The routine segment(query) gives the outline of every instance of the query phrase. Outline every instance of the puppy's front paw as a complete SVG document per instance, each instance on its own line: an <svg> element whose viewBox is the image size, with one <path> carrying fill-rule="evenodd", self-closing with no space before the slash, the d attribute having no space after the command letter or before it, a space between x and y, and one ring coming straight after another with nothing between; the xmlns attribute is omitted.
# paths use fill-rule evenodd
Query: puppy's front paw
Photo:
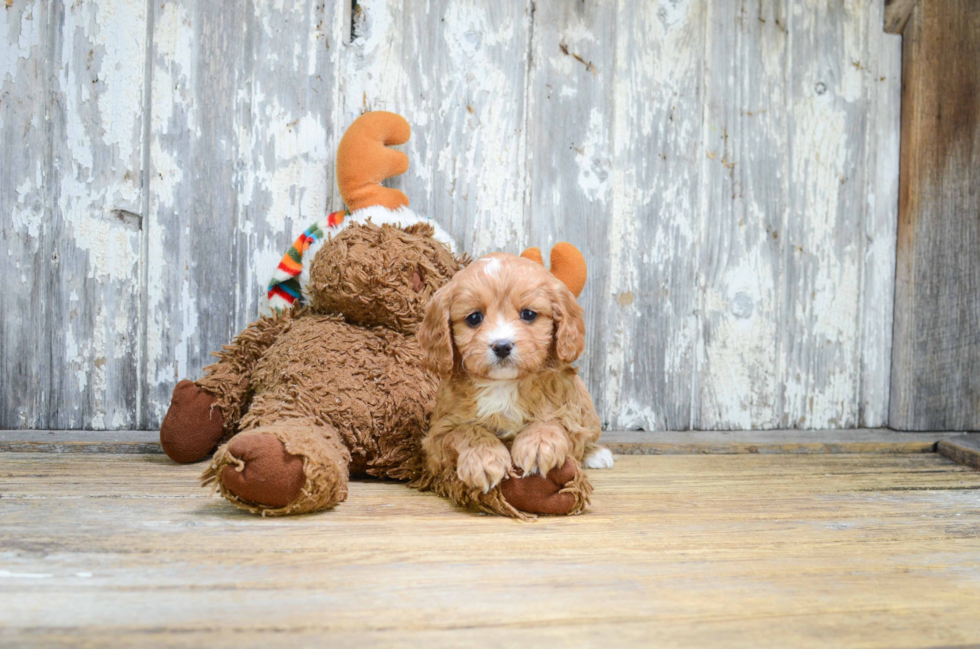
<svg viewBox="0 0 980 649"><path fill-rule="evenodd" d="M510 470L511 458L506 448L501 444L494 446L479 446L465 449L460 452L457 463L457 474L462 482L485 493L500 483Z"/></svg>
<svg viewBox="0 0 980 649"><path fill-rule="evenodd" d="M564 432L558 425L542 422L536 422L528 427L517 436L511 450L511 455L515 466L520 468L526 476L537 474L545 475L553 468L562 466L567 458L569 447L567 438Z"/></svg>

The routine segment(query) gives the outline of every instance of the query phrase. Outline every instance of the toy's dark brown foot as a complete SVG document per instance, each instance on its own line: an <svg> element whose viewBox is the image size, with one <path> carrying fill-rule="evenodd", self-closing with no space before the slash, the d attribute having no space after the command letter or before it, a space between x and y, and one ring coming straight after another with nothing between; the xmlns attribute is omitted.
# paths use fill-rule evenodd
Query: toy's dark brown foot
<svg viewBox="0 0 980 649"><path fill-rule="evenodd" d="M301 457L289 454L280 440L272 434L233 437L227 448L236 463L223 466L221 472L221 482L227 490L239 498L256 504L273 508L282 508L298 498L306 480Z"/></svg>
<svg viewBox="0 0 980 649"><path fill-rule="evenodd" d="M223 496L235 505L254 513L276 516L312 512L329 508L346 499L350 454L337 440L338 436L332 428L285 423L256 428L240 433L216 451L210 466L202 476L202 484L215 484Z"/></svg>
<svg viewBox="0 0 980 649"><path fill-rule="evenodd" d="M568 458L563 466L554 468L545 476L535 475L508 478L501 482L500 488L506 501L515 508L526 513L550 515L563 515L580 513L588 503L592 489L583 472L572 458Z"/></svg>
<svg viewBox="0 0 980 649"><path fill-rule="evenodd" d="M182 463L196 462L208 456L215 448L224 434L224 423L221 411L214 406L215 398L193 382L185 379L179 382L175 388L170 406L161 426L160 433L161 444L165 453L174 461Z"/></svg>

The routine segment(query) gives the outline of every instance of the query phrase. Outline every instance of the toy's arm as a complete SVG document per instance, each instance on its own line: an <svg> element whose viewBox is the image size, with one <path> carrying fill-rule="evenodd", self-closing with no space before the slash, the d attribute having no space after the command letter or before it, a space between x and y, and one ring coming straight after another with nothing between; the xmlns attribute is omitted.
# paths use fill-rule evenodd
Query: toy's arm
<svg viewBox="0 0 980 649"><path fill-rule="evenodd" d="M223 346L222 350L211 354L219 360L204 368L204 376L196 381L196 385L215 397L214 404L221 412L224 422L224 430L226 437L234 433L251 397L251 375L257 361L274 342L296 315L297 309L289 309L277 314L261 318L247 326L229 345Z"/></svg>
<svg viewBox="0 0 980 649"><path fill-rule="evenodd" d="M195 382L185 379L179 382L174 390L170 405L161 425L160 436L163 451L173 460L182 463L197 462L210 454L222 439L226 439L235 433L240 419L251 398L251 375L256 362L275 340L297 313L291 309L277 315L263 318L251 324L219 352L213 353L219 360L204 369L205 376Z"/></svg>

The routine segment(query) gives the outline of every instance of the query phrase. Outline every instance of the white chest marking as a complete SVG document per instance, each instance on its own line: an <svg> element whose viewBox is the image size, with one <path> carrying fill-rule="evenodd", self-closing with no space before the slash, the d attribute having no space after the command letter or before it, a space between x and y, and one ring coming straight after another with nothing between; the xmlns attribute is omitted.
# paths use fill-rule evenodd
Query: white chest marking
<svg viewBox="0 0 980 649"><path fill-rule="evenodd" d="M518 397L518 380L496 380L495 381L477 382L477 415L482 418L494 415L499 415L512 421L519 422L523 420L523 414L517 405Z"/></svg>

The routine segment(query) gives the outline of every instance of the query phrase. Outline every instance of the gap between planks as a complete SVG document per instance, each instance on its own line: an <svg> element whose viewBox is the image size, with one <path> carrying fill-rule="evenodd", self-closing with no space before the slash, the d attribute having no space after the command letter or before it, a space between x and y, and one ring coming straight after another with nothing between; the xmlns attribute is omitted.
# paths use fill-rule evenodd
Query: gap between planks
<svg viewBox="0 0 980 649"><path fill-rule="evenodd" d="M898 454L939 452L957 462L980 468L980 434L965 434L957 432L900 432L883 429L842 430L704 431L657 432L635 431L606 431L601 441L618 455L757 454ZM0 452L91 453L126 454L162 454L157 431L45 431L9 430L0 432Z"/></svg>

